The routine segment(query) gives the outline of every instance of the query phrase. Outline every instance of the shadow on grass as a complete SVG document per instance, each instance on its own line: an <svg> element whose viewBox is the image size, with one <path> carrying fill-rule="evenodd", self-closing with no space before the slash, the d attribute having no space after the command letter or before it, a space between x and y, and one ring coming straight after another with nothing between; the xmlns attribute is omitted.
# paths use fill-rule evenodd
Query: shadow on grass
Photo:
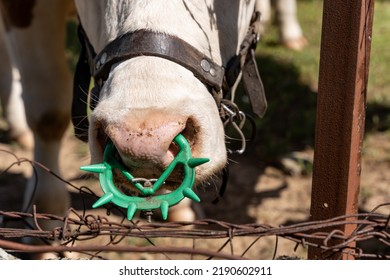
<svg viewBox="0 0 390 280"><path fill-rule="evenodd" d="M256 156L268 160L289 152L303 149L307 147L313 147L314 139L315 119L316 97L316 92L300 80L300 76L299 69L293 64L277 60L273 57L269 56L258 56L257 61L260 74L262 78L268 102L268 109L264 118L256 120L257 126L257 137L255 151Z"/></svg>
<svg viewBox="0 0 390 280"><path fill-rule="evenodd" d="M366 120L365 127L366 133L377 132L381 132L386 131L390 129L390 106L389 104L374 102L370 102L367 104L366 113Z"/></svg>
<svg viewBox="0 0 390 280"><path fill-rule="evenodd" d="M208 217L239 223L246 223L255 222L254 218L248 215L248 207L252 205L259 205L268 198L278 198L289 185L283 184L271 190L255 191L255 186L268 164L283 154L313 146L314 139L316 94L310 87L301 82L299 70L295 65L277 60L273 57L264 55L257 57L258 66L264 85L268 102L268 110L263 119L257 119L257 137L250 149L249 147L244 155L230 156L230 176L225 197L216 205L205 205L205 212ZM241 110L249 112L251 108L240 90L238 101Z"/></svg>

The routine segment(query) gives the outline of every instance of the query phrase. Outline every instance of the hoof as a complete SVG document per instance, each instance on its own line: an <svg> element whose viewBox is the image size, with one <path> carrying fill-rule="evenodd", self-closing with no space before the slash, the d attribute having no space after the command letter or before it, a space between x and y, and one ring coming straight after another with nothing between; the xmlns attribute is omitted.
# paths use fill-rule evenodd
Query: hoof
<svg viewBox="0 0 390 280"><path fill-rule="evenodd" d="M286 39L282 41L282 44L287 48L296 51L301 51L307 46L308 42L306 38L302 36L302 37L290 39Z"/></svg>
<svg viewBox="0 0 390 280"><path fill-rule="evenodd" d="M169 214L168 217L168 221L173 222L177 222L182 221L187 222L191 222L195 221L196 217L195 213L192 209L191 206L191 202L187 198L180 203L170 208Z"/></svg>
<svg viewBox="0 0 390 280"><path fill-rule="evenodd" d="M23 133L13 138L24 150L32 150L34 147L34 140L33 133L30 131L26 131L28 132L23 132Z"/></svg>

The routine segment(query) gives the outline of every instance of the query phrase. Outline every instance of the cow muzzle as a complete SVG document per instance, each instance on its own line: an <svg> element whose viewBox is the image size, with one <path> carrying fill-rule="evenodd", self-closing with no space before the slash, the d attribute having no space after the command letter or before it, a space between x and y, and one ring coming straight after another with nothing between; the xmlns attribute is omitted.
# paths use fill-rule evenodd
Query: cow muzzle
<svg viewBox="0 0 390 280"><path fill-rule="evenodd" d="M83 170L98 173L101 186L105 194L92 206L96 208L110 202L127 209L128 213L127 218L131 219L137 210L152 210L160 207L164 220L168 214L168 208L178 203L186 197L199 202L199 198L192 190L195 180L195 167L209 161L207 158L196 158L192 156L191 146L183 133L195 130L189 123L188 118L166 115L155 120L153 117L139 119L135 118L122 126L110 125L101 126L107 136L105 141L104 158L103 163L82 167Z"/></svg>
<svg viewBox="0 0 390 280"><path fill-rule="evenodd" d="M164 116L154 117L148 116L140 121L132 119L119 126L112 125L105 127L105 133L115 146L123 162L128 168L137 172L139 176L148 177L157 176L156 172L161 171L167 167L177 153L177 147L172 140L185 129L187 118L179 116Z"/></svg>

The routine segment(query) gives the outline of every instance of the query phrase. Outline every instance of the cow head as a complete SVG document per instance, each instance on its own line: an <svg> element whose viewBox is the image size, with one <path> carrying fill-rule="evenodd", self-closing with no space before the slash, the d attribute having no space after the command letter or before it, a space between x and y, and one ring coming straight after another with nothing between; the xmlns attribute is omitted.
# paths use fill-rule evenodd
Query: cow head
<svg viewBox="0 0 390 280"><path fill-rule="evenodd" d="M211 92L211 86L200 79L194 72L171 59L150 55L141 55L111 64L104 80L99 82L98 103L91 114L89 132L89 140L92 162L101 162L104 150L108 141L112 141L118 151L118 156L135 177L158 178L175 156L177 148L173 141L174 137L180 133L188 140L194 157L210 158L210 162L198 167L196 173L196 182L200 183L210 178L227 164L224 129L216 102ZM240 44L247 32L254 8L254 1L230 1L228 6L225 1L185 1L181 0L165 1L76 1L80 20L90 43L95 51L102 56L102 51L113 41L137 30L145 30L176 37L190 45L208 58L210 62L225 67L230 59L238 53ZM180 170L176 170L166 182L166 188L175 188L181 180ZM124 178L117 174L114 180L124 189L129 187Z"/></svg>

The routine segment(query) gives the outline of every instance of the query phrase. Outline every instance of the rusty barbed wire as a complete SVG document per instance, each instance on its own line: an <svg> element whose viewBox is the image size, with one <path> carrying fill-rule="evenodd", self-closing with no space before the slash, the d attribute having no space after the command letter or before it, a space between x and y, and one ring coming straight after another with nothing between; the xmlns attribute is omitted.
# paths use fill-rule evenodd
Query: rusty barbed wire
<svg viewBox="0 0 390 280"><path fill-rule="evenodd" d="M40 229L0 228L0 247L13 251L21 251L33 253L40 252L62 252L66 251L89 252L113 251L120 252L143 252L156 253L160 252L202 255L215 258L234 259L244 258L244 256L215 252L208 250L193 248L161 247L157 246L141 247L123 245L119 244L122 239L126 237L150 239L154 238L215 239L227 238L228 242L233 242L233 238L248 236L258 237L275 236L284 238L294 241L297 245L308 246L318 246L311 240L318 239L323 241L321 247L326 253L345 252L348 248L348 254L358 258L377 258L390 259L390 255L366 253L359 247L351 248L349 244L353 242L359 242L374 239L386 246L390 247L390 216L374 212L343 216L327 220L298 223L290 226L276 227L263 224L236 224L208 219L200 220L193 222L182 222L150 223L140 221L136 222L119 222L97 215L81 215L71 208L66 217L59 217L54 215L35 213L9 212L0 211L0 215L7 219L32 219L36 221L49 220L62 222L63 226L57 227L51 231L47 231ZM6 240L22 237L40 238L59 241L60 245L28 245ZM90 240L102 236L108 236L111 242L101 245L69 245L81 241ZM349 237L337 229L330 232L324 230L346 224L356 224L356 229ZM381 207L390 206L389 203L378 206ZM331 241L338 241L334 246Z"/></svg>
<svg viewBox="0 0 390 280"><path fill-rule="evenodd" d="M248 224L237 224L211 219L205 219L192 222L146 222L141 219L136 221L128 221L123 213L123 218L108 214L106 215L92 214L85 209L77 211L71 207L64 217L42 213L37 213L33 206L33 213L6 211L0 211L0 219L4 225L12 221L21 221L25 224L30 224L30 228L0 227L0 248L4 249L9 252L20 252L35 253L54 252L59 253L71 251L85 254L92 258L102 258L101 252L163 253L165 257L169 259L168 253L184 254L193 256L197 255L209 258L228 259L243 259L248 251L260 240L264 237L282 238L295 242L296 248L313 246L318 247L316 240L322 240L320 247L325 254L331 255L337 253L348 254L356 258L390 259L390 215L377 212L389 207L390 203L385 203L378 206L369 213L362 213L337 217L328 220L303 222L285 226L275 226L254 223ZM188 247L159 246L154 243L154 238L167 238L196 240L213 239L225 239L226 241L216 250ZM5 151L15 156L16 162L0 173L0 176L14 166L26 162L39 168L43 168L55 176L78 190L82 195L86 194L97 197L91 190L84 186L78 187L50 171L44 166L24 158L19 158L11 152ZM375 240L384 247L389 249L384 252L366 252L358 245L351 247L351 245L370 240ZM240 254L234 253L233 248L234 241L241 237L255 237L254 241ZM136 238L146 240L148 246L137 246L124 244L125 238ZM27 245L15 240L26 237L45 241L45 245ZM357 226L353 234L347 235L338 229L330 230L346 224L353 224ZM49 220L60 224L52 230L42 230L39 223ZM91 244L86 242L107 236L108 241ZM222 252L225 248L230 246L230 253ZM275 253L278 245L276 241L275 246Z"/></svg>

